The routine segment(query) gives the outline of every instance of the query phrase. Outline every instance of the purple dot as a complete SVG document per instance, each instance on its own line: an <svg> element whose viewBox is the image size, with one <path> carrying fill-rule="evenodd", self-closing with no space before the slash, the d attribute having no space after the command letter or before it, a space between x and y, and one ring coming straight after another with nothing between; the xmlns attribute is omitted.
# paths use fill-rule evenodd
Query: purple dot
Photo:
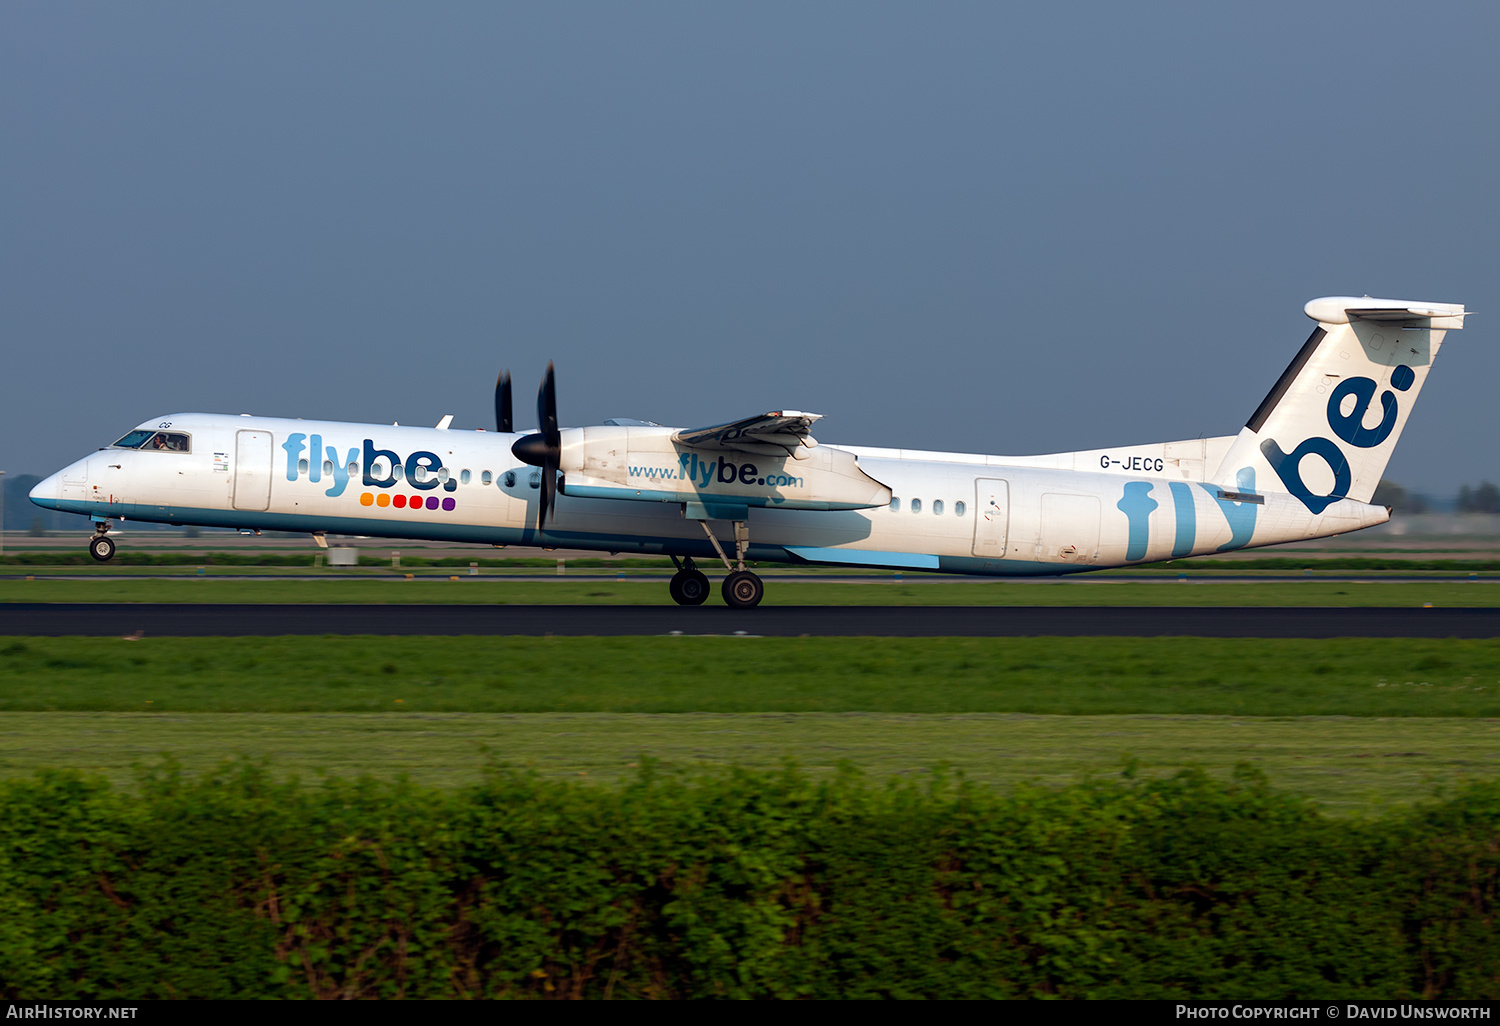
<svg viewBox="0 0 1500 1026"><path fill-rule="evenodd" d="M439 502L437 498L433 496L426 497L426 508L430 510L434 510L438 508Z"/></svg>
<svg viewBox="0 0 1500 1026"><path fill-rule="evenodd" d="M451 511L455 509L456 503L454 499L450 497L442 499L442 509L446 511Z"/></svg>

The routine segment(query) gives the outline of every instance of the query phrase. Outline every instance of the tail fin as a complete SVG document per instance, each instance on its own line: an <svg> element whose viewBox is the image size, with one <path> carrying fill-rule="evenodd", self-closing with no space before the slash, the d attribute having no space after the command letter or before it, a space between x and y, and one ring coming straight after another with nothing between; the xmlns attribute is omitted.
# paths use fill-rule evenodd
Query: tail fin
<svg viewBox="0 0 1500 1026"><path fill-rule="evenodd" d="M1318 326L1238 436L1212 480L1230 492L1285 489L1316 515L1341 498L1369 502L1448 329L1462 329L1466 310L1460 305L1330 296L1307 303L1305 312Z"/></svg>

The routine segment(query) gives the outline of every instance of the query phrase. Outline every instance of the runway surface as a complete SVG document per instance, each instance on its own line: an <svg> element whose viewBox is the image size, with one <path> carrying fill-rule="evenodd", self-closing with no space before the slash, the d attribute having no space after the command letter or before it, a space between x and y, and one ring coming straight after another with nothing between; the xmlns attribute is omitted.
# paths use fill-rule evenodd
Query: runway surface
<svg viewBox="0 0 1500 1026"><path fill-rule="evenodd" d="M1054 577L1006 578L932 574L897 575L887 572L875 574L798 574L762 573L768 584L841 583L882 584L947 584L960 583L980 585L1023 584L1038 586L1074 586L1107 583L1313 583L1458 582L1500 584L1500 577L1489 571L1482 577L1476 572L1317 571L1316 576L1305 574L1240 573L1138 574L1100 572ZM419 568L410 572L412 580L449 580L456 575L467 585L525 583L668 583L672 574L569 572L565 577L547 573L529 574L488 572L471 577L461 568ZM403 573L361 573L337 575L322 571L274 573L238 573L235 568L215 567L212 581L374 581L401 582L408 578ZM71 573L54 571L0 574L0 581L40 580L59 581L128 582L151 580L200 580L199 576L185 571L153 573Z"/></svg>
<svg viewBox="0 0 1500 1026"><path fill-rule="evenodd" d="M724 607L624 606L134 604L38 604L0 603L0 635L75 636L258 636L297 635L420 635L621 636L682 635L963 637L1042 636L1172 636L1296 638L1361 637L1500 638L1500 608L1148 607L769 606L747 611Z"/></svg>

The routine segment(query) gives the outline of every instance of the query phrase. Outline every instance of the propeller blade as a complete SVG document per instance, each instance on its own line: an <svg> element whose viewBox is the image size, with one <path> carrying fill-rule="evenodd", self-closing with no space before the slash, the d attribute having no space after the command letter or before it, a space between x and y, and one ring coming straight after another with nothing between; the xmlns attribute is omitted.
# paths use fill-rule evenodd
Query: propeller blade
<svg viewBox="0 0 1500 1026"><path fill-rule="evenodd" d="M512 447L513 456L527 464L541 468L541 474L537 529L541 531L554 507L561 456L561 439L556 410L555 374L553 364L549 362L545 376L539 389L537 407L540 431L518 438Z"/></svg>
<svg viewBox="0 0 1500 1026"><path fill-rule="evenodd" d="M550 448L560 447L560 438L557 415L554 363L550 361L538 394L538 418L539 428Z"/></svg>
<svg viewBox="0 0 1500 1026"><path fill-rule="evenodd" d="M504 433L513 433L513 421L511 387L511 380L508 370L504 370L498 375L495 391L495 407L497 431Z"/></svg>
<svg viewBox="0 0 1500 1026"><path fill-rule="evenodd" d="M543 467L542 493L540 497L538 530L543 529L547 518L554 512L557 483L556 479L560 468L561 442L557 413L554 365L550 360L538 396L539 426L546 444L545 453L546 461Z"/></svg>
<svg viewBox="0 0 1500 1026"><path fill-rule="evenodd" d="M544 530L546 521L555 504L556 486L556 475L555 466L549 466L542 469L541 493L538 514L538 531Z"/></svg>

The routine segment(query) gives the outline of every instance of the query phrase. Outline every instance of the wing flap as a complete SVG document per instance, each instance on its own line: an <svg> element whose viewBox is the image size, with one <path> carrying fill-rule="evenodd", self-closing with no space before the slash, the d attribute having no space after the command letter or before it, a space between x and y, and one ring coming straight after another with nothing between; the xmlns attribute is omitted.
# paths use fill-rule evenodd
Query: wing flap
<svg viewBox="0 0 1500 1026"><path fill-rule="evenodd" d="M797 457L800 449L816 447L817 443L810 433L810 427L823 415L794 411L776 411L734 422L706 427L679 430L672 435L673 442L695 448L732 450L765 455L786 455Z"/></svg>

